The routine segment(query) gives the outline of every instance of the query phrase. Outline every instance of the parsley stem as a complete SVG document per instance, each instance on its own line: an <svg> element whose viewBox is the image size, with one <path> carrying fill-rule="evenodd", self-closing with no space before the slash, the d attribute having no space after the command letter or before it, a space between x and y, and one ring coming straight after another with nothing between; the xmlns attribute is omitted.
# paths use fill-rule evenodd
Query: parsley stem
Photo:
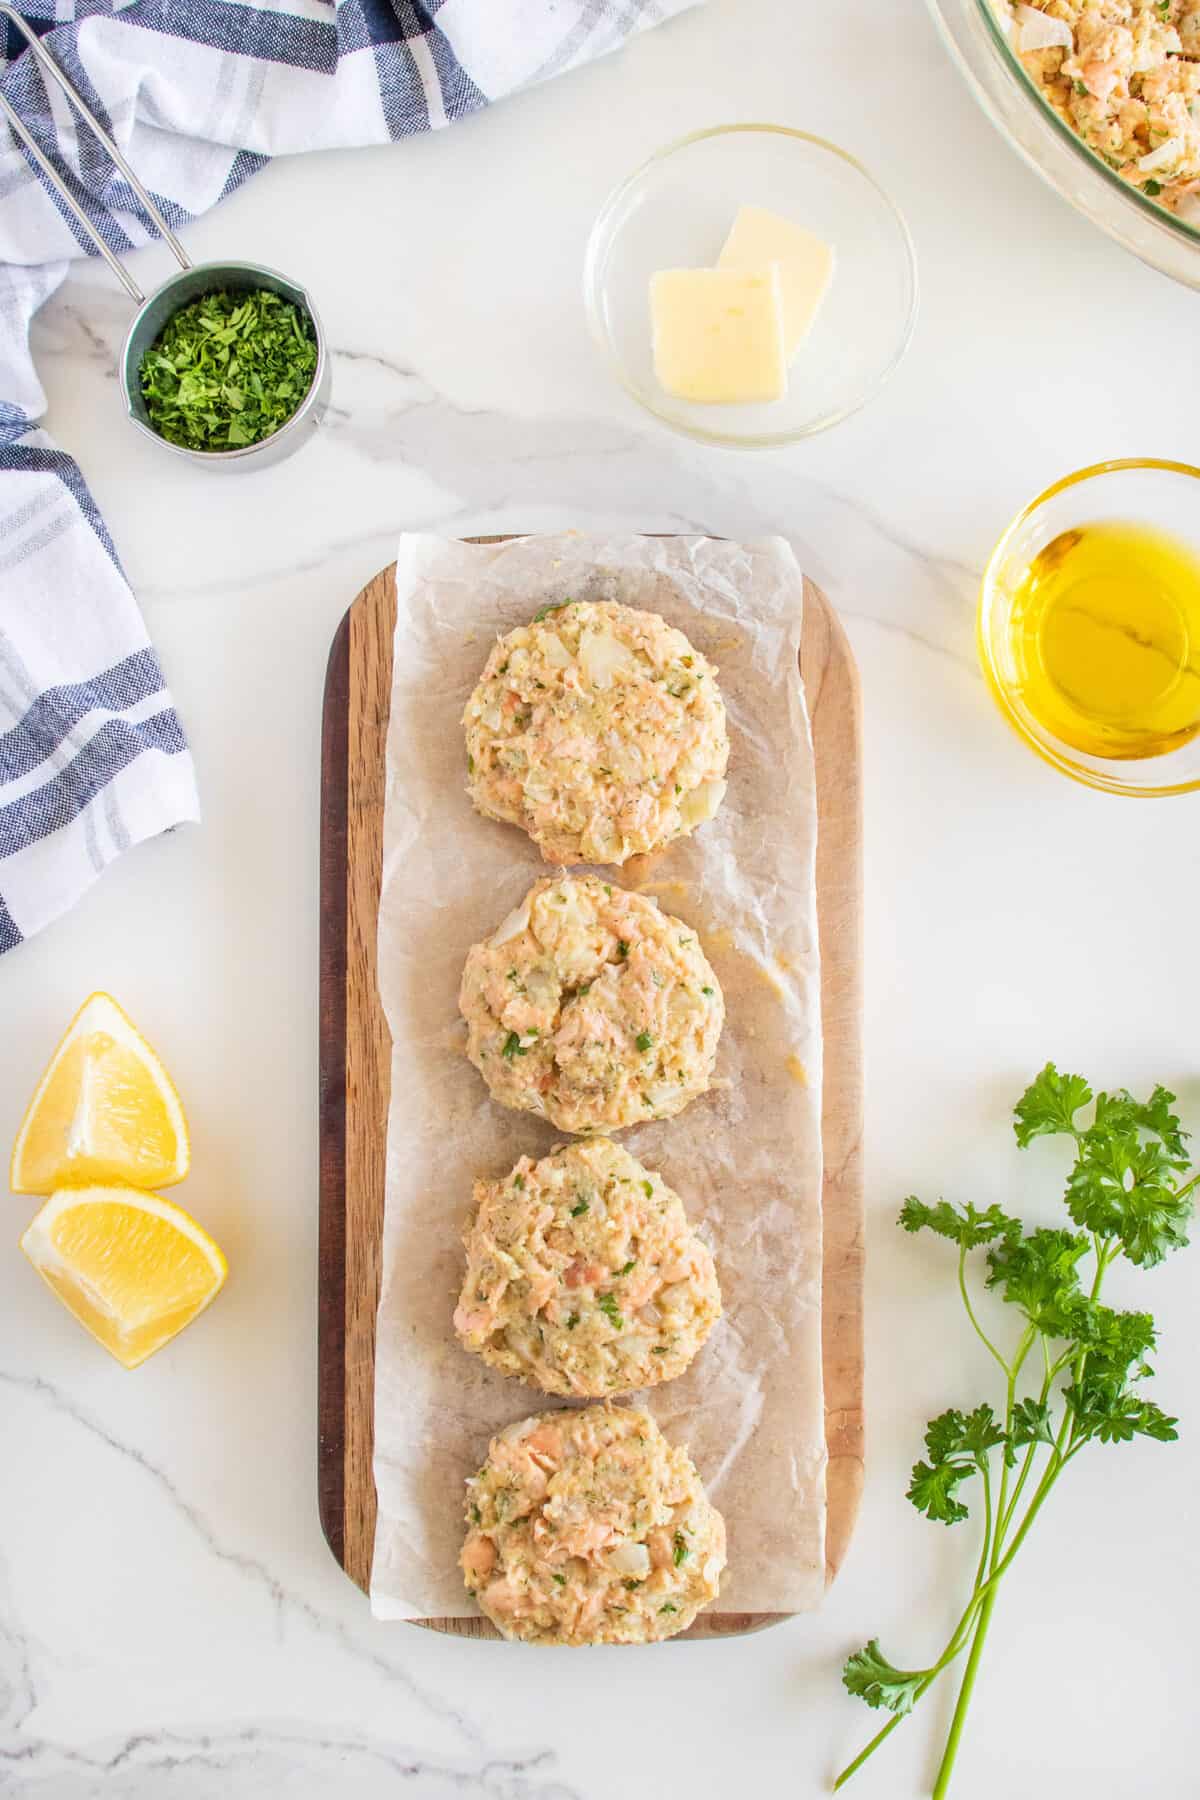
<svg viewBox="0 0 1200 1800"><path fill-rule="evenodd" d="M1016 1511L1019 1500L1036 1458L1040 1440L1035 1439L1028 1445L1019 1475L1006 1509L1001 1516L998 1526L998 1539L1002 1542L1006 1537L1012 1518ZM1039 1404L1044 1406L1047 1401L1057 1364L1051 1370L1044 1334L1042 1341L1047 1370L1039 1398Z"/></svg>
<svg viewBox="0 0 1200 1800"><path fill-rule="evenodd" d="M993 1589L1010 1566L1041 1507L1058 1478L1067 1459L1055 1444L1051 1459L1033 1496L1010 1547L1006 1550L981 1592L985 1594Z"/></svg>
<svg viewBox="0 0 1200 1800"><path fill-rule="evenodd" d="M944 1800L948 1792L955 1760L970 1704L981 1657L998 1591L993 1586L984 1602L976 1626L970 1654L963 1678L948 1738L933 1790L932 1800Z"/></svg>
<svg viewBox="0 0 1200 1800"><path fill-rule="evenodd" d="M1200 1184L1200 1170L1181 1186L1174 1190L1174 1198L1176 1202L1190 1195Z"/></svg>
<svg viewBox="0 0 1200 1800"><path fill-rule="evenodd" d="M838 1775L833 1784L833 1792L840 1790L900 1723L907 1714L894 1714L889 1721L868 1743L859 1753ZM917 1699L924 1692L926 1683L917 1690Z"/></svg>
<svg viewBox="0 0 1200 1800"><path fill-rule="evenodd" d="M1003 1508L1004 1495L1002 1486L999 1504L994 1515L991 1489L990 1468L986 1458L981 1466L984 1500L984 1533L974 1583L974 1590L978 1590L990 1563L994 1560L995 1550L999 1540L993 1537L993 1520L998 1521Z"/></svg>
<svg viewBox="0 0 1200 1800"><path fill-rule="evenodd" d="M1011 1468L1009 1457L1014 1411L1016 1382L1036 1335L1036 1328L1030 1323L1023 1333L1007 1380L1004 1428L1005 1438L1002 1459L1002 1470L999 1494L996 1507L997 1527L992 1545L989 1568L993 1572L999 1559L1002 1542L1001 1523L1007 1515L1007 1502ZM985 1492L989 1530L991 1519L990 1493L987 1485L985 1468ZM977 1575L976 1582L977 1589L981 1578Z"/></svg>
<svg viewBox="0 0 1200 1800"><path fill-rule="evenodd" d="M1008 1376L1011 1372L1007 1361L985 1333L979 1323L971 1303L966 1281L965 1266L967 1247L965 1243L960 1247L958 1270L958 1280L961 1296L969 1319L978 1336L993 1357Z"/></svg>
<svg viewBox="0 0 1200 1800"><path fill-rule="evenodd" d="M976 1588L951 1637L937 1662L924 1672L922 1679L914 1691L913 1709L939 1676L961 1653L988 1588L980 1588L977 1581ZM898 1712L868 1743L834 1781L834 1791L840 1790L908 1714Z"/></svg>

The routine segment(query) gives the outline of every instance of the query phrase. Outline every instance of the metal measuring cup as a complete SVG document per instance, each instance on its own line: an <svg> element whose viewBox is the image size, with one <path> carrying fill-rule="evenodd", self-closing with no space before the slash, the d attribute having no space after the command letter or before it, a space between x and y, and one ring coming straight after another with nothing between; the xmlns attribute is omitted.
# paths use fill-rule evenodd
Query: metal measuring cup
<svg viewBox="0 0 1200 1800"><path fill-rule="evenodd" d="M0 111L139 309L125 337L119 364L127 414L138 429L172 454L209 469L260 468L280 461L310 439L328 406L331 366L322 326L310 296L303 287L271 268L246 262L193 264L159 209L120 150L25 20L11 5L2 4L0 15L10 20L26 40L41 69L52 79L85 121L121 171L181 267L147 297L86 214L4 95L0 92ZM142 359L172 314L191 301L219 289L272 291L296 306L311 320L318 355L311 386L295 412L273 433L254 444L205 453L175 444L152 429L141 390L140 374Z"/></svg>

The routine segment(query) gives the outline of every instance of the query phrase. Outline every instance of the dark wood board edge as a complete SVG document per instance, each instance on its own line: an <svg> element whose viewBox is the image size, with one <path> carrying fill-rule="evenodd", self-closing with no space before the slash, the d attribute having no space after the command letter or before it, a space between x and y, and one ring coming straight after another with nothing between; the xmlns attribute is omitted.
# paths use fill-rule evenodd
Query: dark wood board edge
<svg viewBox="0 0 1200 1800"><path fill-rule="evenodd" d="M347 836L348 832L350 610L334 635L327 666L322 717L319 861L320 870L318 1119L319 1123L318 1326L318 1504L322 1531L336 1562L345 1567L345 1416L346 1218L345 1199L346 1101Z"/></svg>

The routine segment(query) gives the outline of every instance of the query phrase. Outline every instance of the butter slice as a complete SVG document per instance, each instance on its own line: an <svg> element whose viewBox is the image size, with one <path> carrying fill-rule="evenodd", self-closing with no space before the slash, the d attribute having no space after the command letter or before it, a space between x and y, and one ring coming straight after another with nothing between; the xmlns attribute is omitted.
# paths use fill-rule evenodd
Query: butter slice
<svg viewBox="0 0 1200 1800"><path fill-rule="evenodd" d="M787 389L783 301L779 272L765 266L750 272L736 269L670 269L657 272L650 281L655 372L662 387L674 397L693 402L727 404L777 401Z"/></svg>
<svg viewBox="0 0 1200 1800"><path fill-rule="evenodd" d="M740 208L719 259L718 268L734 270L759 270L775 264L780 272L783 302L785 355L789 363L804 338L808 335L831 280L834 264L834 250L817 236L789 220L760 206L746 205Z"/></svg>

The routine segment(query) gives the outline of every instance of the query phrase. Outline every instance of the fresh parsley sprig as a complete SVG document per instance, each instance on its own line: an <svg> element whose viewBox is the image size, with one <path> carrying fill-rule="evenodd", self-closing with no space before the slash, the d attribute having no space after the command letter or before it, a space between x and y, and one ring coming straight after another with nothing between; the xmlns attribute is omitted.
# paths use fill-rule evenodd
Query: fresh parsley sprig
<svg viewBox="0 0 1200 1800"><path fill-rule="evenodd" d="M1107 1272L1118 1259L1149 1269L1186 1244L1200 1174L1189 1175L1190 1162L1172 1094L1158 1086L1144 1103L1124 1091L1094 1094L1086 1081L1049 1063L1015 1107L1015 1135L1021 1149L1043 1135L1073 1138L1076 1156L1066 1187L1065 1206L1073 1227L1028 1229L1000 1208L907 1199L898 1221L907 1232L929 1231L956 1246L958 1287L970 1323L1004 1375L1004 1411L983 1402L968 1413L952 1407L930 1423L925 1434L926 1457L914 1465L907 1497L928 1519L951 1526L969 1517L967 1496L976 1495L982 1512L980 1552L971 1596L941 1656L928 1667L910 1671L893 1665L874 1639L847 1660L843 1684L870 1707L889 1711L893 1717L836 1779L840 1789L964 1651L967 1661L933 1796L945 1800L999 1588L1035 1519L1067 1467L1091 1444L1124 1443L1138 1436L1165 1442L1177 1437L1176 1421L1140 1392L1157 1341L1154 1320L1148 1313L1115 1310L1099 1299ZM1016 1338L1003 1350L981 1322L966 1274L972 1253L983 1253L984 1285L1015 1316ZM1091 1123L1079 1122L1094 1100Z"/></svg>

